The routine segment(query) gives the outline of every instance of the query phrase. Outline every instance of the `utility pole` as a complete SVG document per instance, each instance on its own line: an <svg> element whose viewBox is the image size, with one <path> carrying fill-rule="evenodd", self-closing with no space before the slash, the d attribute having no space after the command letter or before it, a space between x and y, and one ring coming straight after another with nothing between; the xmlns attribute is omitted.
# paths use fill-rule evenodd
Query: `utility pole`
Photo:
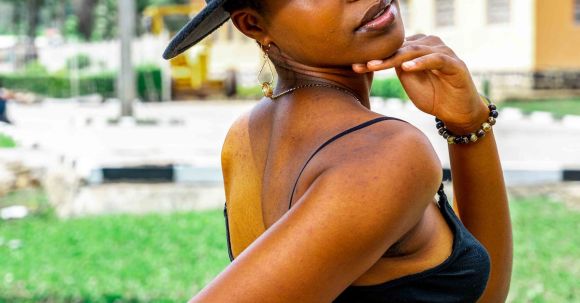
<svg viewBox="0 0 580 303"><path fill-rule="evenodd" d="M121 103L121 117L133 117L133 103L136 96L135 91L135 77L132 62L132 51L131 44L135 34L136 12L135 0L118 0L120 41L121 49L120 73L118 79L118 92Z"/></svg>

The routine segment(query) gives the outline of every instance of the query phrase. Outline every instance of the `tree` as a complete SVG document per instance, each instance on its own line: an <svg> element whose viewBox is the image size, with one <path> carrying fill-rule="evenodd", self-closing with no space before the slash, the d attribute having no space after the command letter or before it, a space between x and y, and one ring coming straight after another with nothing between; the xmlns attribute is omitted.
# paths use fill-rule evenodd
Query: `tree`
<svg viewBox="0 0 580 303"><path fill-rule="evenodd" d="M73 0L73 5L75 13L78 19L78 30L81 36L86 40L90 40L92 36L94 25L94 12L95 8L99 1L100 0Z"/></svg>
<svg viewBox="0 0 580 303"><path fill-rule="evenodd" d="M34 42L39 29L50 27L59 28L63 35L71 30L86 40L99 40L117 38L117 0L0 0L0 2L9 3L14 7L12 19L14 25L12 31L16 34L24 35L26 39L26 58L34 58L36 53ZM146 7L153 5L187 4L192 0L136 0L137 15L141 16ZM44 12L44 18L40 18L41 12ZM136 26L140 34L140 26ZM138 17L137 23L142 19Z"/></svg>
<svg viewBox="0 0 580 303"><path fill-rule="evenodd" d="M28 0L24 1L18 0L4 0L4 2L11 3L15 9L15 14L13 20L18 23L16 28L20 28L24 27L25 37L23 45L24 52L23 53L23 61L27 62L31 60L36 59L37 55L35 44L35 40L39 23L39 12L44 3L44 0Z"/></svg>

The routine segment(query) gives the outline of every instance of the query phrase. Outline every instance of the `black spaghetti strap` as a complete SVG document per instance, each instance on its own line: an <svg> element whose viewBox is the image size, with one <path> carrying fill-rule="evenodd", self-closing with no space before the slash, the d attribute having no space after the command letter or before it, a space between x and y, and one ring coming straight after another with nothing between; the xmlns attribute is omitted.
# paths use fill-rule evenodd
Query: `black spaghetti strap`
<svg viewBox="0 0 580 303"><path fill-rule="evenodd" d="M408 123L407 121L398 118L392 117L384 116L382 117L374 118L374 119L367 121L355 126L348 129L336 135L328 140L319 147L308 159L305 163L300 172L295 182L292 190L290 199L289 204L289 209L291 208L294 192L300 177L308 163L318 152L331 143L341 137L355 131L366 127L378 122L386 120L396 120Z"/></svg>

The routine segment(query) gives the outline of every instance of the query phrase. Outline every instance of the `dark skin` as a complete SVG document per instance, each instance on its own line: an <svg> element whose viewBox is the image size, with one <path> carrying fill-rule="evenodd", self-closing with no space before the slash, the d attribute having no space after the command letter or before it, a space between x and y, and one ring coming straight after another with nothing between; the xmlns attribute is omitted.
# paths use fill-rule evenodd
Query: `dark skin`
<svg viewBox="0 0 580 303"><path fill-rule="evenodd" d="M420 110L443 120L451 131L462 134L472 132L486 119L488 110L479 97L466 65L437 37L420 35L404 38L404 29L399 16L386 31L361 33L356 30L364 13L376 1L296 0L267 0L265 11L259 13L249 8L233 12L231 18L238 29L264 46L270 45L269 55L276 66L279 78L275 92L313 81L330 83L350 89L360 97L361 103L341 91L327 88L304 88L275 100L265 98L249 113L239 118L230 129L222 150L222 162L235 261L190 302L330 302L350 285L373 285L439 265L451 252L452 235L433 200L441 179L441 164L427 138L414 126L398 121L383 121L332 143L311 161L301 177L295 192L291 211L287 210L290 191L302 165L317 146L340 131L379 116L370 110L369 91L373 71L394 68L411 100ZM503 302L507 295L511 273L512 241L507 197L493 131L475 144L449 146L456 209L463 223L490 253L492 264L490 280L480 302ZM398 240L400 256L383 257Z"/></svg>

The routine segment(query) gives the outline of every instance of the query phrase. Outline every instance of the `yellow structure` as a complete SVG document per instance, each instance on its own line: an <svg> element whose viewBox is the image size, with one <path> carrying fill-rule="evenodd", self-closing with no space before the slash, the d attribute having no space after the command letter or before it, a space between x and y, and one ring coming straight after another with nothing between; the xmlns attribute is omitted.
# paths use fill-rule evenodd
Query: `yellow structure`
<svg viewBox="0 0 580 303"><path fill-rule="evenodd" d="M235 93L235 80L223 78L211 78L209 75L209 59L212 47L212 39L205 39L205 40L172 59L169 62L169 69L171 81L171 91L174 98L191 94L199 95L203 96L211 93L217 91L225 92L227 96ZM205 5L205 1L193 0L190 5L179 5L157 6L148 7L144 12L145 22L150 33L158 36L166 34L173 37L179 29L190 20L190 17L200 11ZM228 76L232 77L231 72Z"/></svg>

